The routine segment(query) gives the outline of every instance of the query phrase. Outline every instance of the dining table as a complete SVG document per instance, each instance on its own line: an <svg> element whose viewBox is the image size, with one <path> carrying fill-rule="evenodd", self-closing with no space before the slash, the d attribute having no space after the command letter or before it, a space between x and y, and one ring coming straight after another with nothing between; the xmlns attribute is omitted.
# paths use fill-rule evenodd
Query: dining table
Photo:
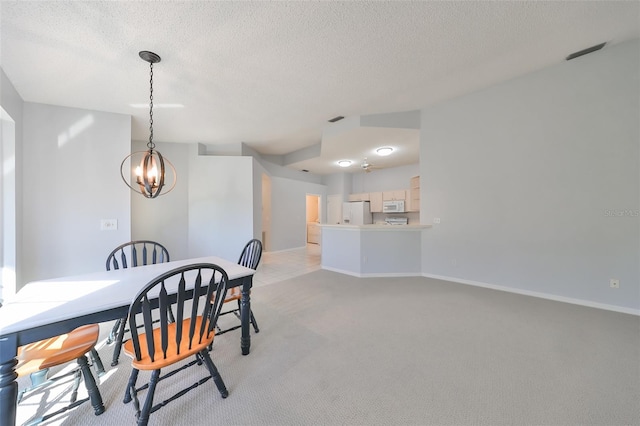
<svg viewBox="0 0 640 426"><path fill-rule="evenodd" d="M215 256L209 256L134 267L30 282L23 287L0 308L0 426L15 426L18 390L16 369L18 348L26 344L67 333L80 326L120 319L127 315L132 300L145 285L158 276L179 267L199 263L213 263L223 268L228 276L228 288L241 287L240 313L241 317L241 333L240 344L242 355L250 353L250 290L252 286L254 270Z"/></svg>

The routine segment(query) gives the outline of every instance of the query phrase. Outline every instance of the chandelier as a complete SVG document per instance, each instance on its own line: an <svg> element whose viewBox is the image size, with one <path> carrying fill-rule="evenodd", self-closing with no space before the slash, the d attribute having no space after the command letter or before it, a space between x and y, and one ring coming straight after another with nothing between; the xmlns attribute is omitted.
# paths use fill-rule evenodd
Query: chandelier
<svg viewBox="0 0 640 426"><path fill-rule="evenodd" d="M153 141L153 64L160 62L161 58L157 54L147 51L142 51L138 53L142 59L150 64L150 106L149 119L150 125L149 129L150 133L147 145L147 151L140 151L134 152L126 157L121 164L121 176L126 185L134 191L141 194L147 198L155 198L162 194L166 194L172 190L175 186L177 178L176 172L174 167L169 160L163 157L159 151L155 150L155 145ZM126 163L130 159L132 164L138 164L135 168L125 173L125 168L130 169ZM167 176L172 182L168 190L162 191L167 182ZM133 186L129 183L135 178L137 186ZM124 177L131 172L130 180ZM168 170L170 177L165 174Z"/></svg>

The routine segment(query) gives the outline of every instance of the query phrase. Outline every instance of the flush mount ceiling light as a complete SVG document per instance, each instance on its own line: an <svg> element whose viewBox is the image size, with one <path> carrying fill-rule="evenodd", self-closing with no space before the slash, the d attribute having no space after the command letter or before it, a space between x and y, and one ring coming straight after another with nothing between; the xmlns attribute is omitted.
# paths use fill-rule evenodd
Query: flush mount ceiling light
<svg viewBox="0 0 640 426"><path fill-rule="evenodd" d="M381 147L376 149L376 153L380 156L387 156L391 154L394 150L392 147Z"/></svg>
<svg viewBox="0 0 640 426"><path fill-rule="evenodd" d="M150 64L150 101L149 105L150 111L149 115L150 119L150 132L149 141L147 145L148 150L135 152L127 156L121 164L121 176L124 182L134 191L141 194L147 198L155 198L162 194L170 192L175 186L177 178L175 169L171 162L163 157L159 151L155 150L155 145L153 141L153 64L160 62L161 58L157 54L147 51L142 51L138 53L142 59ZM165 174L168 170L172 183L167 191L162 192L168 177ZM128 160L135 164L140 164L134 169L130 168ZM128 183L135 178L137 184L137 188ZM124 175L131 173L129 181ZM165 169L165 164L169 166ZM125 174L125 168L128 170Z"/></svg>
<svg viewBox="0 0 640 426"><path fill-rule="evenodd" d="M341 160L336 163L341 167L349 167L353 162L350 160Z"/></svg>

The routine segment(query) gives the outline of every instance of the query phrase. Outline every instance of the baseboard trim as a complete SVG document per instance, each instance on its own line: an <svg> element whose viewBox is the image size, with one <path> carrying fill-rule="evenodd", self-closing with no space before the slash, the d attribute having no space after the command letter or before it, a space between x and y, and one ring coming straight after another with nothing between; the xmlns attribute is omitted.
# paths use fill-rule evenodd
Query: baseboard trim
<svg viewBox="0 0 640 426"><path fill-rule="evenodd" d="M339 273L356 277L361 278L360 274L349 271L331 267L326 267L328 266L321 265L321 269Z"/></svg>
<svg viewBox="0 0 640 426"><path fill-rule="evenodd" d="M420 277L423 275L420 272L412 273L359 273L326 266L321 266L321 270L322 269L343 274L348 275L355 277L362 278L382 278L405 277Z"/></svg>
<svg viewBox="0 0 640 426"><path fill-rule="evenodd" d="M281 253L298 250L305 249L306 249L306 245L304 246L296 247L292 248L274 251L266 251L265 249L264 253L268 253L273 254Z"/></svg>
<svg viewBox="0 0 640 426"><path fill-rule="evenodd" d="M422 273L423 277L453 282L468 285L519 294L541 298L556 301L589 307L612 311L639 316L640 316L640 310L595 302L586 300L566 297L545 293L519 289L470 280L453 277Z"/></svg>
<svg viewBox="0 0 640 426"><path fill-rule="evenodd" d="M365 278L373 277L371 278L379 277L383 278L402 277L421 277L421 273L367 273L359 275L362 277Z"/></svg>

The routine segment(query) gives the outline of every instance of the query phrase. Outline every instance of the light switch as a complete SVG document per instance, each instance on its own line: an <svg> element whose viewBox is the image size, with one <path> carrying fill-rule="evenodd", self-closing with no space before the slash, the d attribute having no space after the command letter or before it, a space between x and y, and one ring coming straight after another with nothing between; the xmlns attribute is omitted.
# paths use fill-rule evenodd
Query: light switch
<svg viewBox="0 0 640 426"><path fill-rule="evenodd" d="M103 231L107 230L109 231L113 231L117 230L118 226L117 219L102 219L101 222L101 228L99 228Z"/></svg>

